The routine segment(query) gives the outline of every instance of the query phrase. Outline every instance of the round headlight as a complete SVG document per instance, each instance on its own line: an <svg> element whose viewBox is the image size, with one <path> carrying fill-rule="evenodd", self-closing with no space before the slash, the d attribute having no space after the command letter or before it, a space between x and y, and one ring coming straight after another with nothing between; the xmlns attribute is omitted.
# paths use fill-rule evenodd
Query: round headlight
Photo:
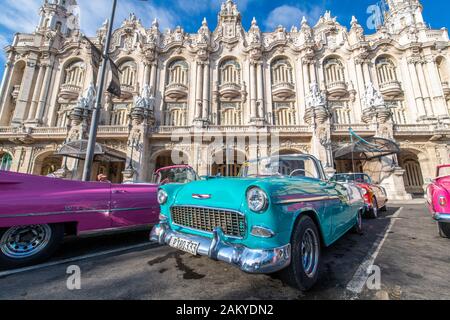
<svg viewBox="0 0 450 320"><path fill-rule="evenodd" d="M260 188L254 187L247 191L247 204L251 211L256 212L261 212L266 209L268 203L268 199L266 193L262 190Z"/></svg>
<svg viewBox="0 0 450 320"><path fill-rule="evenodd" d="M165 204L167 202L168 196L166 192L164 190L160 189L158 192L157 197L158 203L161 205Z"/></svg>

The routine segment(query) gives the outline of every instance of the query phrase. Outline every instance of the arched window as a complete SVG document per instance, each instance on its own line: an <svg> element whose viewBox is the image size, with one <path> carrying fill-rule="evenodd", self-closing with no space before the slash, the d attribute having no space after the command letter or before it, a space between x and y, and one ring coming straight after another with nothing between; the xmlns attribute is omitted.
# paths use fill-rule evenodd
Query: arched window
<svg viewBox="0 0 450 320"><path fill-rule="evenodd" d="M123 63L122 63L119 68L121 72L120 77L121 85L132 87L134 87L136 83L136 76L137 70L136 63L133 61L127 61Z"/></svg>
<svg viewBox="0 0 450 320"><path fill-rule="evenodd" d="M65 77L64 84L69 85L71 85L79 87L83 87L84 80L85 76L85 66L84 62L80 61L76 61L68 65L68 66L65 70Z"/></svg>
<svg viewBox="0 0 450 320"><path fill-rule="evenodd" d="M376 62L376 67L378 80L379 84L384 84L392 82L398 81L396 69L396 67L392 60L388 58L384 57L382 58L378 58Z"/></svg>
<svg viewBox="0 0 450 320"><path fill-rule="evenodd" d="M351 116L350 109L347 107L338 107L333 110L333 118L335 123L338 124L350 124L351 122Z"/></svg>
<svg viewBox="0 0 450 320"><path fill-rule="evenodd" d="M241 82L241 68L239 63L234 59L229 59L221 63L220 68L220 84L240 84Z"/></svg>
<svg viewBox="0 0 450 320"><path fill-rule="evenodd" d="M292 104L290 103L276 103L278 102L274 103L274 121L275 125L281 126L285 126L296 125L296 116L295 111Z"/></svg>
<svg viewBox="0 0 450 320"><path fill-rule="evenodd" d="M7 171L9 171L11 167L12 163L12 156L8 153L2 153L4 154L0 154L0 170Z"/></svg>
<svg viewBox="0 0 450 320"><path fill-rule="evenodd" d="M278 59L273 62L271 66L271 70L272 84L274 85L282 83L293 83L293 78L292 67L290 63L287 59Z"/></svg>
<svg viewBox="0 0 450 320"><path fill-rule="evenodd" d="M242 123L242 116L241 111L239 107L239 103L229 103L223 102L225 103L221 103L220 108L221 108L220 113L220 124L223 125L241 125Z"/></svg>
<svg viewBox="0 0 450 320"><path fill-rule="evenodd" d="M114 126L124 126L128 124L128 120L129 108L127 104L119 103L118 104L114 104L113 109L110 116L110 124Z"/></svg>
<svg viewBox="0 0 450 320"><path fill-rule="evenodd" d="M165 123L163 123L167 126L185 126L186 124L186 106L185 104L173 103L168 103L167 105L167 109L165 112Z"/></svg>
<svg viewBox="0 0 450 320"><path fill-rule="evenodd" d="M335 58L330 58L324 61L324 66L325 78L327 85L333 84L339 82L345 82L345 78L344 67L342 63L339 59Z"/></svg>
<svg viewBox="0 0 450 320"><path fill-rule="evenodd" d="M168 84L177 84L188 85L188 75L189 67L186 61L182 60L175 60L177 61L172 62L169 67L169 71Z"/></svg>

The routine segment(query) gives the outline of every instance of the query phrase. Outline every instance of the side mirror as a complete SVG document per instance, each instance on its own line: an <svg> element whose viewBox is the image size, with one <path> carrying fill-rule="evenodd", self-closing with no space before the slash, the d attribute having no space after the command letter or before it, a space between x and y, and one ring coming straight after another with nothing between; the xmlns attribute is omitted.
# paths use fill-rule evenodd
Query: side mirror
<svg viewBox="0 0 450 320"><path fill-rule="evenodd" d="M424 182L426 183L424 184L432 184L433 183L433 179L431 178L426 178Z"/></svg>

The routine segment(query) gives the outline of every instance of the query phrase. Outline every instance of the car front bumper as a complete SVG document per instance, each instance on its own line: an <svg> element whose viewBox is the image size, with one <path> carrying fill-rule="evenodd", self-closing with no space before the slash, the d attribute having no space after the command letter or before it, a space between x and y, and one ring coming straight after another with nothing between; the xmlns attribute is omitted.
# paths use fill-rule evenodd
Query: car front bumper
<svg viewBox="0 0 450 320"><path fill-rule="evenodd" d="M450 223L450 213L434 213L433 216L433 218L437 221L441 223Z"/></svg>
<svg viewBox="0 0 450 320"><path fill-rule="evenodd" d="M268 249L251 249L241 245L235 245L225 242L223 233L220 228L216 228L213 233L213 238L211 239L199 236L191 235L173 231L167 223L163 222L153 227L150 236L150 240L162 244L169 244L172 237L182 238L181 239L200 243L198 254L203 256L207 256L212 259L225 262L239 268L243 271L249 273L270 274L286 268L291 263L291 245L289 244L278 248Z"/></svg>

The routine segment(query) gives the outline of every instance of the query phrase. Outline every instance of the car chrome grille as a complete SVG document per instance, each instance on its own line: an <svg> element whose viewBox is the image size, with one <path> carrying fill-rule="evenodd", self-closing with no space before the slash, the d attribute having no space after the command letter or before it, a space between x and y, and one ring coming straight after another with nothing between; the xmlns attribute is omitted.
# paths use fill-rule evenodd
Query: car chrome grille
<svg viewBox="0 0 450 320"><path fill-rule="evenodd" d="M172 222L180 226L186 227L202 231L211 232L217 227L220 227L226 236L241 238L243 238L245 234L245 217L240 213L233 211L203 207L175 206L171 208Z"/></svg>

